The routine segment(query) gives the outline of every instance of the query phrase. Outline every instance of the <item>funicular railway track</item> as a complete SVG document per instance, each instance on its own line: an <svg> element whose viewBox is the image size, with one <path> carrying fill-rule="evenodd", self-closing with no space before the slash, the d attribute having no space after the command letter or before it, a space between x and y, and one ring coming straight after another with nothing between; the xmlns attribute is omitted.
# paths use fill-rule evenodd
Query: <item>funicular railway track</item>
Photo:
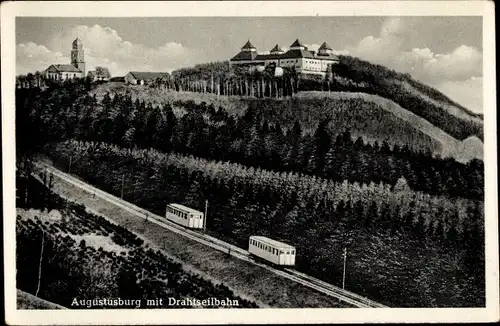
<svg viewBox="0 0 500 326"><path fill-rule="evenodd" d="M297 271L293 269L287 268L279 269L267 264L256 261L247 251L238 247L203 233L185 228L160 216L155 214L88 184L43 162L39 162L35 164L39 170L45 169L60 178L73 185L115 205L139 217L147 220L182 236L220 251L227 252L232 256L259 266L288 279L325 294L334 297L355 307L364 308L381 308L386 306L356 294Z"/></svg>

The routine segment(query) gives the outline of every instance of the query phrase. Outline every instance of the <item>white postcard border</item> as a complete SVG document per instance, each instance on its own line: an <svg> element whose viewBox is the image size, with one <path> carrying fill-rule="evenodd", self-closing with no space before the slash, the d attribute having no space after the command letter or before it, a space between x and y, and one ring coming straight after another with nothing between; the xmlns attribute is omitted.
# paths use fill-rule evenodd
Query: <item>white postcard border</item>
<svg viewBox="0 0 500 326"><path fill-rule="evenodd" d="M318 1L258 2L251 1L235 2L82 2L65 1L61 2L9 2L1 4L2 114L2 134L3 168L5 295L6 323L19 325L80 324L221 324L236 323L249 324L272 323L337 323L370 322L468 322L494 321L499 320L498 243L496 116L495 34L494 29L494 3L486 1ZM486 281L486 308L438 308L316 309L309 308L291 309L246 309L208 310L204 309L142 310L84 310L42 311L16 310L15 265L15 115L14 108L15 60L15 16L57 17L124 17L251 16L318 16L483 16L483 63L485 195Z"/></svg>

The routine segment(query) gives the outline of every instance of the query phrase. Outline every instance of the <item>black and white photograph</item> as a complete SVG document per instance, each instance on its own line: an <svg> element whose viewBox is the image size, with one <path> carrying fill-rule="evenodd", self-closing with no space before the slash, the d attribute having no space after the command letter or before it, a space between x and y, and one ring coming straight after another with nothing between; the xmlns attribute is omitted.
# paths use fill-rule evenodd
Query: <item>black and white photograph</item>
<svg viewBox="0 0 500 326"><path fill-rule="evenodd" d="M496 123L493 3L485 1L387 2L170 2L75 2L2 4L2 103L5 285L7 324L99 324L260 323L494 321L499 319Z"/></svg>

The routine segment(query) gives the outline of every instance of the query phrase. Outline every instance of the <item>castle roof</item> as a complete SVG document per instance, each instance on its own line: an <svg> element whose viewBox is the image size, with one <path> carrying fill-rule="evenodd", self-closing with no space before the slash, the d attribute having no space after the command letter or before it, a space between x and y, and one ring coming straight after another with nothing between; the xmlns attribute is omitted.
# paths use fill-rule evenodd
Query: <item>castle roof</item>
<svg viewBox="0 0 500 326"><path fill-rule="evenodd" d="M323 43L318 50L334 50L325 42L323 42Z"/></svg>
<svg viewBox="0 0 500 326"><path fill-rule="evenodd" d="M281 53L272 53L268 54L259 54L253 59L256 60L275 60L283 58L283 54Z"/></svg>
<svg viewBox="0 0 500 326"><path fill-rule="evenodd" d="M258 56L256 52L252 51L253 52L247 51L241 51L232 58L231 57L230 61L241 61L254 60Z"/></svg>
<svg viewBox="0 0 500 326"><path fill-rule="evenodd" d="M81 40L77 37L73 42L73 44L75 44L82 45L82 44Z"/></svg>
<svg viewBox="0 0 500 326"><path fill-rule="evenodd" d="M301 50L293 49L295 50L290 50L280 56L281 59L300 58L315 58L315 56L311 51L305 50Z"/></svg>
<svg viewBox="0 0 500 326"><path fill-rule="evenodd" d="M306 50L301 50L295 49L297 50L290 50L285 53L259 54L252 58L248 55L247 59L239 59L242 60L253 60L260 61L269 60L288 59L303 58L318 59L339 60L338 57L332 54L315 54L310 51ZM231 61L239 61L235 60L231 59Z"/></svg>
<svg viewBox="0 0 500 326"><path fill-rule="evenodd" d="M240 52L230 59L230 61L259 61L272 60L287 59L304 58L339 61L338 57L331 53L324 53L326 52L317 53L309 51L297 38L290 47L291 49L284 53L277 43L269 53L270 54L257 54L256 51L244 51L244 49L255 49L249 40L244 46ZM319 50L332 50L332 48L325 42L320 46ZM304 48L302 50L298 47Z"/></svg>
<svg viewBox="0 0 500 326"><path fill-rule="evenodd" d="M250 40L248 40L245 45L241 48L241 50L248 49L257 49L251 44Z"/></svg>
<svg viewBox="0 0 500 326"><path fill-rule="evenodd" d="M335 55L331 53L321 53L321 52L316 54L316 58L323 59L339 60L339 58Z"/></svg>
<svg viewBox="0 0 500 326"><path fill-rule="evenodd" d="M273 49L272 48L270 52L277 52L284 51L278 46L280 45L276 44Z"/></svg>
<svg viewBox="0 0 500 326"><path fill-rule="evenodd" d="M299 40L300 39L296 39L292 44L290 47L290 48L295 47L304 47L306 49L308 48L304 46Z"/></svg>

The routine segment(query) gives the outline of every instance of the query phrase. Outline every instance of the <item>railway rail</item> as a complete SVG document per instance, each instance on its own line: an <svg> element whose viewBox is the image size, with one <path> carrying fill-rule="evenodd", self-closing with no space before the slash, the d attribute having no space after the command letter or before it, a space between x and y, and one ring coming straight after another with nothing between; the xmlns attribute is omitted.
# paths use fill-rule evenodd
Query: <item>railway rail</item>
<svg viewBox="0 0 500 326"><path fill-rule="evenodd" d="M250 255L248 251L218 239L209 235L185 228L160 216L155 214L88 184L44 162L37 162L36 165L39 171L44 170L50 171L56 176L73 185L115 205L139 217L147 220L182 236L217 250L228 253L232 256L259 266L288 279L347 303L355 307L364 308L381 308L388 307L364 297L315 278L308 275L289 268L278 269L266 264L257 261Z"/></svg>

